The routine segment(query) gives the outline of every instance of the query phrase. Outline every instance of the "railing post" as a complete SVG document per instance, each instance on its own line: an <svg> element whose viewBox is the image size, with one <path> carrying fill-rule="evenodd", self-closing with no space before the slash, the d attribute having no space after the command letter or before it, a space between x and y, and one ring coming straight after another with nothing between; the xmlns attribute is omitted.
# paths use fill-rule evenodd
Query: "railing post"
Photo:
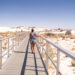
<svg viewBox="0 0 75 75"><path fill-rule="evenodd" d="M56 75L59 75L60 72L59 71L60 59L60 52L61 51L57 50L57 71Z"/></svg>
<svg viewBox="0 0 75 75"><path fill-rule="evenodd" d="M14 49L14 39L15 41L14 36L12 41L13 47L13 51Z"/></svg>
<svg viewBox="0 0 75 75"><path fill-rule="evenodd" d="M9 37L8 40L8 50L7 55L8 53L7 57L9 57Z"/></svg>
<svg viewBox="0 0 75 75"><path fill-rule="evenodd" d="M19 41L20 35L18 35L18 47L19 45Z"/></svg>
<svg viewBox="0 0 75 75"><path fill-rule="evenodd" d="M41 47L42 45L41 50L41 54L43 51L43 39L41 39Z"/></svg>
<svg viewBox="0 0 75 75"><path fill-rule="evenodd" d="M48 45L48 43L46 41L46 54L47 52L46 57L46 66L48 71L48 55L47 57L48 53L48 48L49 50Z"/></svg>
<svg viewBox="0 0 75 75"><path fill-rule="evenodd" d="M0 40L0 70L2 67L2 40Z"/></svg>
<svg viewBox="0 0 75 75"><path fill-rule="evenodd" d="M43 53L43 45L41 43L41 53Z"/></svg>
<svg viewBox="0 0 75 75"><path fill-rule="evenodd" d="M43 39L39 38L41 39L39 40L41 44L43 43Z"/></svg>

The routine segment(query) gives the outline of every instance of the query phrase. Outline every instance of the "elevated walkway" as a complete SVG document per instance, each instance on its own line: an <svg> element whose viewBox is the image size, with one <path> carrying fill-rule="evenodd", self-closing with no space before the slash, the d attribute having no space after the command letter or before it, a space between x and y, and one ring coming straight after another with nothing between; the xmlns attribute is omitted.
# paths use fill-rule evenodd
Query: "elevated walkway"
<svg viewBox="0 0 75 75"><path fill-rule="evenodd" d="M67 74L62 74L62 72L60 70L60 52L64 53L64 54L74 60L75 60L75 54L73 53L69 50L67 50L63 48L62 47L55 44L48 39L47 39L43 37L41 37L37 39L37 43L35 47L35 54L32 54L29 41L28 38L29 40L29 36L26 36L25 39L18 40L18 46L15 47L15 49L12 54L8 59L6 63L4 63L6 64L2 66L1 65L2 69L0 69L0 75L65 75ZM55 55L57 59L56 58L56 62L55 63L49 54L50 53L52 49L51 48L50 49L51 45L56 48L55 52L52 54L56 54ZM49 70L49 66L52 64L49 65L49 63L52 63L53 67L54 65L55 70L54 70L55 74L50 74L48 68ZM44 62L42 58L44 57L40 57L43 55L40 55L40 51L42 53L44 52L45 61ZM1 55L2 48L2 44L1 46L0 55L0 59L2 56L1 57L2 53ZM24 35L23 33L21 36ZM22 42L19 41L23 40L22 41ZM0 62L2 61L1 59ZM13 46L15 46L14 44ZM53 50L54 52L54 49ZM55 71L56 70L56 73Z"/></svg>
<svg viewBox="0 0 75 75"><path fill-rule="evenodd" d="M48 75L47 71L44 64L42 59L39 53L37 46L36 46L35 50L36 48L35 53L36 54L32 54L30 47L30 45L28 41L28 37L26 37L21 44L20 47L19 46L16 50L15 49L13 53L7 61L5 65L4 65L0 71L0 75Z"/></svg>

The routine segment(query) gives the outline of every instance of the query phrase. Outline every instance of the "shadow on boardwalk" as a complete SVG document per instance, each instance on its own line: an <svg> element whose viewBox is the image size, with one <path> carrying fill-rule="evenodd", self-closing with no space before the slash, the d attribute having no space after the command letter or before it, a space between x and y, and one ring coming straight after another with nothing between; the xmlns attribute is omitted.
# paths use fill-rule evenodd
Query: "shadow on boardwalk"
<svg viewBox="0 0 75 75"><path fill-rule="evenodd" d="M30 47L29 41L28 40L27 49L26 47L26 52L23 64L21 72L21 75L48 75L48 73L43 61L43 60L38 49L38 46L36 44L36 49L35 54L32 54Z"/></svg>
<svg viewBox="0 0 75 75"><path fill-rule="evenodd" d="M28 39L28 37L26 38L25 39L20 46L20 47L17 48L19 49L14 50L13 54L11 56L6 63L4 67L4 69L3 67L0 71L0 75L48 75L48 73L45 66L39 51L38 48L38 47L36 44L35 50L35 54L32 54L30 46Z"/></svg>

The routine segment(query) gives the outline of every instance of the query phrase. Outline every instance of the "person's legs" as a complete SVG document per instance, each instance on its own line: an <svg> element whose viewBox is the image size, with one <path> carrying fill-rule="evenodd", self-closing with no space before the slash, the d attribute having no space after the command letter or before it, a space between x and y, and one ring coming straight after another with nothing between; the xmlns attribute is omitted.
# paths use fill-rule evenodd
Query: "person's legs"
<svg viewBox="0 0 75 75"><path fill-rule="evenodd" d="M33 50L33 43L31 41L30 45L31 43L31 50Z"/></svg>
<svg viewBox="0 0 75 75"><path fill-rule="evenodd" d="M33 43L33 53L35 53L35 43Z"/></svg>
<svg viewBox="0 0 75 75"><path fill-rule="evenodd" d="M34 52L35 48L34 50L35 46L35 43L33 42L31 42L31 49L33 54Z"/></svg>

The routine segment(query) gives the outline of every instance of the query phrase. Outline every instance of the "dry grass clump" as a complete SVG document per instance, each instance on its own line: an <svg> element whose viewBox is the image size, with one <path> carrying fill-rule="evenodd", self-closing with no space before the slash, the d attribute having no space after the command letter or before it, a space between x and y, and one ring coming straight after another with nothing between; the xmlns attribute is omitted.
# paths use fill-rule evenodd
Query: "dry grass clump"
<svg viewBox="0 0 75 75"><path fill-rule="evenodd" d="M4 51L7 47L8 43L8 42L6 39L3 43L3 47L2 47Z"/></svg>
<svg viewBox="0 0 75 75"><path fill-rule="evenodd" d="M54 57L53 50L51 45L49 45L49 55L52 59Z"/></svg>
<svg viewBox="0 0 75 75"><path fill-rule="evenodd" d="M71 40L72 39L75 39L75 35L70 35Z"/></svg>
<svg viewBox="0 0 75 75"><path fill-rule="evenodd" d="M50 71L49 74L52 75L56 75L56 71L53 65L51 64L49 64L48 69Z"/></svg>
<svg viewBox="0 0 75 75"><path fill-rule="evenodd" d="M74 52L75 48L72 48L72 52L73 50Z"/></svg>
<svg viewBox="0 0 75 75"><path fill-rule="evenodd" d="M6 49L8 45L8 40L3 40L2 43L2 49L5 50L6 50Z"/></svg>
<svg viewBox="0 0 75 75"><path fill-rule="evenodd" d="M66 38L75 39L75 35L69 34L71 35L65 35Z"/></svg>
<svg viewBox="0 0 75 75"><path fill-rule="evenodd" d="M51 65L49 65L49 69L54 69L54 67L51 63Z"/></svg>
<svg viewBox="0 0 75 75"><path fill-rule="evenodd" d="M61 38L65 39L66 38L75 39L75 35L69 34L70 35L64 34L50 34L46 33L48 34L43 34L41 35L47 38Z"/></svg>
<svg viewBox="0 0 75 75"><path fill-rule="evenodd" d="M0 39L1 39L5 37L11 36L15 34L15 32L0 32ZM6 50L8 44L8 40L6 39L7 40L3 40L2 43L3 43L2 48L4 50Z"/></svg>
<svg viewBox="0 0 75 75"><path fill-rule="evenodd" d="M0 38L2 38L14 35L16 33L14 32L0 32Z"/></svg>
<svg viewBox="0 0 75 75"><path fill-rule="evenodd" d="M43 58L46 58L46 55L44 50L41 54Z"/></svg>
<svg viewBox="0 0 75 75"><path fill-rule="evenodd" d="M4 40L3 42L2 40L3 45L2 49L5 50L6 50L6 49L8 45L8 40ZM12 39L13 42L13 40L18 41L18 40L21 41L26 37L24 36L17 36L17 37Z"/></svg>
<svg viewBox="0 0 75 75"><path fill-rule="evenodd" d="M67 30L65 34L68 35L70 35L71 34L71 30Z"/></svg>
<svg viewBox="0 0 75 75"><path fill-rule="evenodd" d="M75 67L75 61L73 59L71 63L73 67L74 65Z"/></svg>
<svg viewBox="0 0 75 75"><path fill-rule="evenodd" d="M16 34L16 32L0 32L0 37L1 39L5 37L12 36ZM6 49L8 45L8 39L4 40L1 42L3 43L2 48L3 50L7 50ZM24 39L26 37L23 35L19 36L18 36L14 38L12 38L12 42L13 40L18 41L19 40L20 41ZM9 38L9 40L10 40L10 39Z"/></svg>

